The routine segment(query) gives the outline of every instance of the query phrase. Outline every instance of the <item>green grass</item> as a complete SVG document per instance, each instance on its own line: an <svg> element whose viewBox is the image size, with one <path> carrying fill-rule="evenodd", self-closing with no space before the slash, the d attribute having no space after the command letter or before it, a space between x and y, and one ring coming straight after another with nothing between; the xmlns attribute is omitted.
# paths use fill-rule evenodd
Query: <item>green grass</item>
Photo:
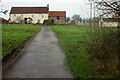
<svg viewBox="0 0 120 80"><path fill-rule="evenodd" d="M2 27L2 58L3 58L12 52L12 51L20 46L31 37L38 33L40 31L40 27L34 25L30 25L16 24L3 24Z"/></svg>
<svg viewBox="0 0 120 80"><path fill-rule="evenodd" d="M116 61L119 59L115 58L114 57L114 54L111 54L112 52L113 51L119 50L118 41L120 41L119 36L119 32L117 28L111 28L101 27L103 28L97 27L91 27L69 26L52 26L53 31L55 32L66 54L66 56L67 62L72 73L75 78L87 78L85 77L94 78L100 78L113 76L115 70L114 71L114 66L111 66L115 64L114 62L114 58ZM107 60L107 62L104 61L103 61L105 56L106 56L105 60ZM112 47L109 46L113 45L112 46ZM115 49L115 50L112 49L116 48ZM110 61L112 62L108 63ZM100 58L97 57L99 56ZM102 48L101 46L102 44ZM117 45L117 49L116 47ZM112 51L110 51L111 49ZM108 52L108 56L107 54ZM113 74L111 74L112 72ZM103 64L104 63L106 64ZM104 67L105 66L107 67Z"/></svg>
<svg viewBox="0 0 120 80"><path fill-rule="evenodd" d="M93 70L89 63L89 57L86 51L86 48L89 43L90 43L91 39L91 38L88 32L89 30L89 28L82 27L66 26L52 26L53 31L55 32L57 36L60 41L61 45L63 48L66 54L66 56L69 67L75 78L82 78L91 77L95 77L94 71Z"/></svg>

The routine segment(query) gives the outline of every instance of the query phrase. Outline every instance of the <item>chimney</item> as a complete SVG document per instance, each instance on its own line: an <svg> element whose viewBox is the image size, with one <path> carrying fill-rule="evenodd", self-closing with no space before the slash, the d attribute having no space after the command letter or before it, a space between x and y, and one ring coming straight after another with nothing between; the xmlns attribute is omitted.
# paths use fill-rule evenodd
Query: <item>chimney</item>
<svg viewBox="0 0 120 80"><path fill-rule="evenodd" d="M49 4L47 4L48 12L49 10Z"/></svg>

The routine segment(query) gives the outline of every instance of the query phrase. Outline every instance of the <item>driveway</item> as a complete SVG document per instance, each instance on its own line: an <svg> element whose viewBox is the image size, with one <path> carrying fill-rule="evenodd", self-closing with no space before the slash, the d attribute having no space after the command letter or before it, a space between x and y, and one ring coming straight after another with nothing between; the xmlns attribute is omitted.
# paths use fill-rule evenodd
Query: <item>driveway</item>
<svg viewBox="0 0 120 80"><path fill-rule="evenodd" d="M72 78L72 76L66 64L65 54L64 53L60 47L58 40L55 35L53 31L52 32L51 27L42 27L41 31L38 34L29 45L26 46L21 52L23 55L16 63L15 65L11 67L8 71L3 74L3 78Z"/></svg>

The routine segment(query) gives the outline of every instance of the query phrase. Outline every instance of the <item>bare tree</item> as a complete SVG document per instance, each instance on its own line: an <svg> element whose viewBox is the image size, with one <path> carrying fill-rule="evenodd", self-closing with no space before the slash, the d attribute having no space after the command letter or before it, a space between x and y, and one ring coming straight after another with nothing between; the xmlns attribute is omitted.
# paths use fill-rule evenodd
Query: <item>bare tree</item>
<svg viewBox="0 0 120 80"><path fill-rule="evenodd" d="M120 16L120 0L110 0L108 1L102 0L98 2L96 2L97 6L96 6L99 11L101 14L101 16L112 17L113 16L119 18Z"/></svg>
<svg viewBox="0 0 120 80"><path fill-rule="evenodd" d="M120 20L119 22L120 19L117 18L119 18L120 18L120 4L120 0L106 0L108 1L104 0L99 0L101 1L96 1L96 6L100 14L100 17L112 17L113 18L114 17L115 19L116 17L118 22L118 28L120 25Z"/></svg>

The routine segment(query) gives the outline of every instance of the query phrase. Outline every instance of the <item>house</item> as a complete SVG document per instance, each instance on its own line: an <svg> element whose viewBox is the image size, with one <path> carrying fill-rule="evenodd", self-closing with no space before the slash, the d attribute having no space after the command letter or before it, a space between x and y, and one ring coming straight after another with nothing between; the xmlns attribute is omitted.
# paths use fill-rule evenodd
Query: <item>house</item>
<svg viewBox="0 0 120 80"><path fill-rule="evenodd" d="M48 18L49 24L66 24L66 11L49 11L48 15L49 13L49 20Z"/></svg>
<svg viewBox="0 0 120 80"><path fill-rule="evenodd" d="M10 22L13 23L25 23L27 21L28 22L35 23L39 23L43 24L45 20L48 20L48 16L49 6L48 4L47 7L13 7L11 8L10 17Z"/></svg>
<svg viewBox="0 0 120 80"><path fill-rule="evenodd" d="M120 18L102 18L99 22L99 26L102 27L117 27L119 25L120 19Z"/></svg>

